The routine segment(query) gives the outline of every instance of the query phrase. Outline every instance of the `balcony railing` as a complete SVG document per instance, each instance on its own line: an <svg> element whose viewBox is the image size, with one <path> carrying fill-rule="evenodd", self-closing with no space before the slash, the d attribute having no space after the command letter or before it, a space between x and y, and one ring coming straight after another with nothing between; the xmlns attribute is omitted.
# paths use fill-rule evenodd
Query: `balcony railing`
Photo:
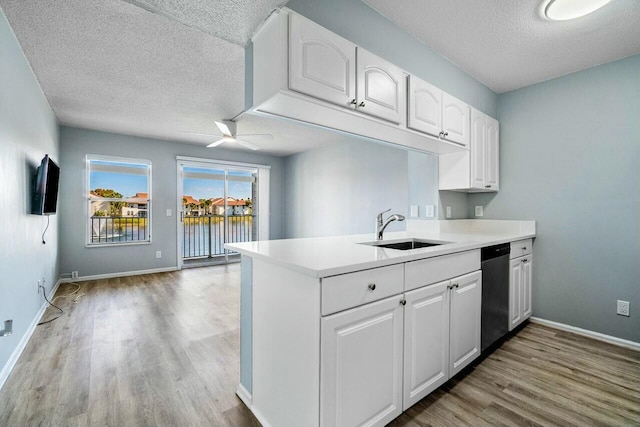
<svg viewBox="0 0 640 427"><path fill-rule="evenodd" d="M191 215L185 215L183 218L183 258L187 259L192 258L200 258L220 256L225 254L224 243L228 243L252 241L255 232L254 227L253 215L228 215L225 223L225 215L205 215L201 216ZM226 230L226 241L225 238L225 228Z"/></svg>
<svg viewBox="0 0 640 427"><path fill-rule="evenodd" d="M143 242L149 240L148 225L147 218L129 217L95 216L90 217L91 236L90 244L108 243Z"/></svg>

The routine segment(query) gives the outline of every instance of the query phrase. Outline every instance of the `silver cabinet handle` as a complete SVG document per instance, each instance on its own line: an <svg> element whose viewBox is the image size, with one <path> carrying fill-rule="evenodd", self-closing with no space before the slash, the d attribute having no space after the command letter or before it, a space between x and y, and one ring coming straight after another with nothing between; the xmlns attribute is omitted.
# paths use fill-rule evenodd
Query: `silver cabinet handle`
<svg viewBox="0 0 640 427"><path fill-rule="evenodd" d="M368 285L368 288L370 291L374 291L376 288L376 284L374 283L372 283Z"/></svg>
<svg viewBox="0 0 640 427"><path fill-rule="evenodd" d="M358 106L358 107L362 107L361 108L365 107L365 103L363 101L359 103Z"/></svg>
<svg viewBox="0 0 640 427"><path fill-rule="evenodd" d="M527 249L527 247L525 246L523 247L522 248L523 251Z"/></svg>
<svg viewBox="0 0 640 427"><path fill-rule="evenodd" d="M402 300L400 300L400 304L404 306L406 305L406 300L404 299Z"/></svg>
<svg viewBox="0 0 640 427"><path fill-rule="evenodd" d="M491 185L485 185L485 188L491 188Z"/></svg>
<svg viewBox="0 0 640 427"><path fill-rule="evenodd" d="M444 132L444 136L447 137L449 135L448 132Z"/></svg>
<svg viewBox="0 0 640 427"><path fill-rule="evenodd" d="M350 105L357 105L357 101L354 97L350 103Z"/></svg>

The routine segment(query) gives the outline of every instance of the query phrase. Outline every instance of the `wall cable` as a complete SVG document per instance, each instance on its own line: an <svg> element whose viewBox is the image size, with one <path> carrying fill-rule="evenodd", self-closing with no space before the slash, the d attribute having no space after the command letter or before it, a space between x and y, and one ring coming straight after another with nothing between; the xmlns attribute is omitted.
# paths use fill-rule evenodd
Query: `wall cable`
<svg viewBox="0 0 640 427"><path fill-rule="evenodd" d="M45 242L44 237L49 227L50 223L50 217L51 216L47 215L47 224L42 234L42 244L46 244L46 240Z"/></svg>

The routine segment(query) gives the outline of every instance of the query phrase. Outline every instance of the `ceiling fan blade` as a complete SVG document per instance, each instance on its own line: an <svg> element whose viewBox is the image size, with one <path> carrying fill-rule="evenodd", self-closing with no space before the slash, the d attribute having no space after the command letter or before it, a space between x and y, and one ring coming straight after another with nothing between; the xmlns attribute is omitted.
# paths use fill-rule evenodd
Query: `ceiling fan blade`
<svg viewBox="0 0 640 427"><path fill-rule="evenodd" d="M246 141L238 139L236 139L236 141L238 144L248 148L252 150L258 150L261 149L257 146Z"/></svg>
<svg viewBox="0 0 640 427"><path fill-rule="evenodd" d="M215 123L222 133L223 135L228 136L230 137L235 136L236 130L236 123L229 120L224 120L221 122L215 121Z"/></svg>
<svg viewBox="0 0 640 427"><path fill-rule="evenodd" d="M237 135L235 136L240 137L246 140L265 141L269 141L274 139L272 138L274 138L272 134L243 134L241 135Z"/></svg>
<svg viewBox="0 0 640 427"><path fill-rule="evenodd" d="M208 145L207 144L207 148L211 148L216 147L227 141L225 139L221 139L219 140Z"/></svg>

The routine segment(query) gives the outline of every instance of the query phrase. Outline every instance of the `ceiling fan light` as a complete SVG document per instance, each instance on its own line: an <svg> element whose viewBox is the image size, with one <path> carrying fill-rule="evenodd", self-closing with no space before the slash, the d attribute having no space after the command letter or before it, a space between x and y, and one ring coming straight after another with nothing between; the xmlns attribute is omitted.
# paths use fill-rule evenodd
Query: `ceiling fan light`
<svg viewBox="0 0 640 427"><path fill-rule="evenodd" d="M222 140L225 142L236 142L236 138L231 136L226 136L226 135L222 137Z"/></svg>
<svg viewBox="0 0 640 427"><path fill-rule="evenodd" d="M581 17L591 13L601 8L610 2L612 0L550 0L544 11L546 17L552 20L563 21Z"/></svg>

